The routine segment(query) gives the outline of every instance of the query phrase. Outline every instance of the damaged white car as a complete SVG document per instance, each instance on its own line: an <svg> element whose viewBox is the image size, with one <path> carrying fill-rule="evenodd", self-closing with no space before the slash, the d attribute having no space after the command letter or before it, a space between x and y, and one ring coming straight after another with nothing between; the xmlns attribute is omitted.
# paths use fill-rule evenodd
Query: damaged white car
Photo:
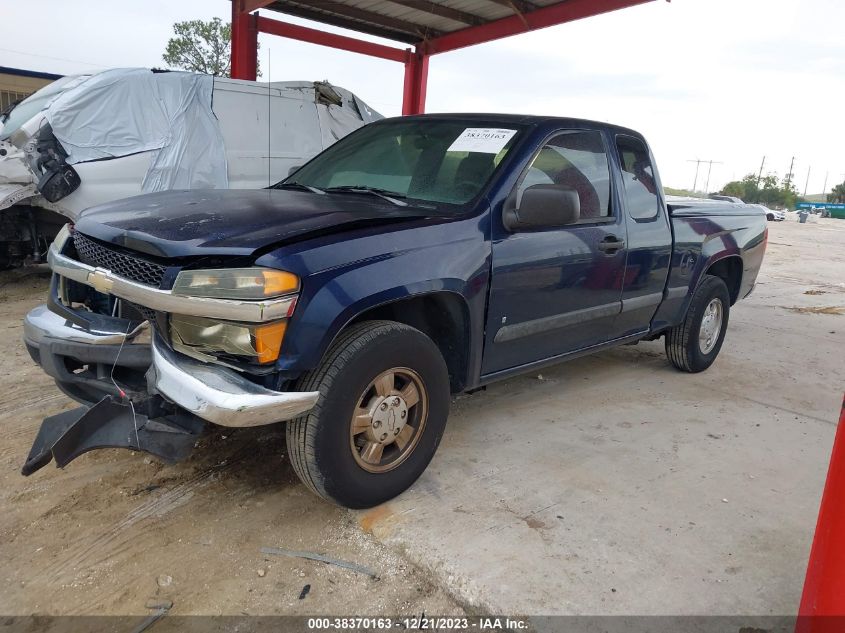
<svg viewBox="0 0 845 633"><path fill-rule="evenodd" d="M289 82L259 83L191 73L137 69L114 69L91 75L64 77L30 96L5 114L0 125L0 268L39 260L60 227L90 206L139 194L174 189L225 188L263 188L284 178L295 168L356 128L383 117L352 93L324 82Z"/></svg>

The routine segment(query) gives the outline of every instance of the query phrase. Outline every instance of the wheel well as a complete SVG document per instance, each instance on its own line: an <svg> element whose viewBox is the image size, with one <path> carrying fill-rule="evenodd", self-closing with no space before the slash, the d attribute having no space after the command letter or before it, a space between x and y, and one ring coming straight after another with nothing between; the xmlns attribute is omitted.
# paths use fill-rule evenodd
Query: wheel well
<svg viewBox="0 0 845 633"><path fill-rule="evenodd" d="M737 302L741 284L743 268L741 258L737 256L731 256L713 263L704 273L719 277L724 281L728 289L732 305Z"/></svg>
<svg viewBox="0 0 845 633"><path fill-rule="evenodd" d="M406 324L419 330L432 339L439 349L446 363L449 374L452 393L462 392L466 384L469 335L469 319L467 306L459 295L448 292L437 292L430 294L415 296L372 308L356 316L347 326L367 320L390 320Z"/></svg>

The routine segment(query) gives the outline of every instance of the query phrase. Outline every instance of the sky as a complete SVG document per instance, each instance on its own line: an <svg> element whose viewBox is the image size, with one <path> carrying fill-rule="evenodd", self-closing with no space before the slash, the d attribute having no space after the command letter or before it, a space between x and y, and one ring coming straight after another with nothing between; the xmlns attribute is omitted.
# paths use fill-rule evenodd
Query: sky
<svg viewBox="0 0 845 633"><path fill-rule="evenodd" d="M800 193L821 193L827 174L827 188L845 180L845 43L841 28L845 21L845 1L835 0L657 0L644 5L432 57L430 61L427 112L499 112L581 117L628 126L644 134L652 146L665 186L690 189L695 181L696 160L713 161L708 190L758 170L765 155L764 172L784 177L794 156L794 181ZM65 74L96 71L107 67L164 66L161 56L175 21L231 17L228 0L0 0L0 65ZM401 107L403 65L262 34L260 56L264 80L327 80L351 90L385 115L399 115ZM704 190L709 171L706 163L700 166L697 189ZM320 28L391 45L396 44L331 27ZM310 26L314 23L261 10L261 14Z"/></svg>

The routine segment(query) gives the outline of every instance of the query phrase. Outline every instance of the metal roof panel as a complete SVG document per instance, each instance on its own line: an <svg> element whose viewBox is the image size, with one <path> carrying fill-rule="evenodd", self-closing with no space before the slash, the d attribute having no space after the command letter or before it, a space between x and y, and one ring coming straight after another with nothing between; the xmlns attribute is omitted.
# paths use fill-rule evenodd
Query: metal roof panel
<svg viewBox="0 0 845 633"><path fill-rule="evenodd" d="M272 11L288 14L410 44L415 44L476 27L483 27L502 19L523 15L526 31L600 13L647 2L652 0L277 0L264 8ZM519 31L511 26L509 32L498 33L491 37L480 37L477 41L487 41ZM550 13L544 10L559 5L563 11ZM542 19L538 13L532 21L531 14L537 11L544 13ZM500 27L493 26L494 31L503 31Z"/></svg>

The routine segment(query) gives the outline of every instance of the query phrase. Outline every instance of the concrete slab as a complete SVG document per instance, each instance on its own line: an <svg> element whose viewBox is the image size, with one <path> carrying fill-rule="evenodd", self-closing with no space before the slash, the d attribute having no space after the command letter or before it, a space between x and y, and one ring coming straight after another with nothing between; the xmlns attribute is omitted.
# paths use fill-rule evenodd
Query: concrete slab
<svg viewBox="0 0 845 633"><path fill-rule="evenodd" d="M796 612L845 379L845 221L824 221L818 224L770 224L769 250L756 292L732 311L728 337L717 363L704 374L685 375L668 366L661 341L626 347L492 386L485 392L457 399L439 452L428 471L410 491L385 506L357 515L364 528L434 574L437 581L463 603L489 612L533 614L700 614L787 615Z"/></svg>

